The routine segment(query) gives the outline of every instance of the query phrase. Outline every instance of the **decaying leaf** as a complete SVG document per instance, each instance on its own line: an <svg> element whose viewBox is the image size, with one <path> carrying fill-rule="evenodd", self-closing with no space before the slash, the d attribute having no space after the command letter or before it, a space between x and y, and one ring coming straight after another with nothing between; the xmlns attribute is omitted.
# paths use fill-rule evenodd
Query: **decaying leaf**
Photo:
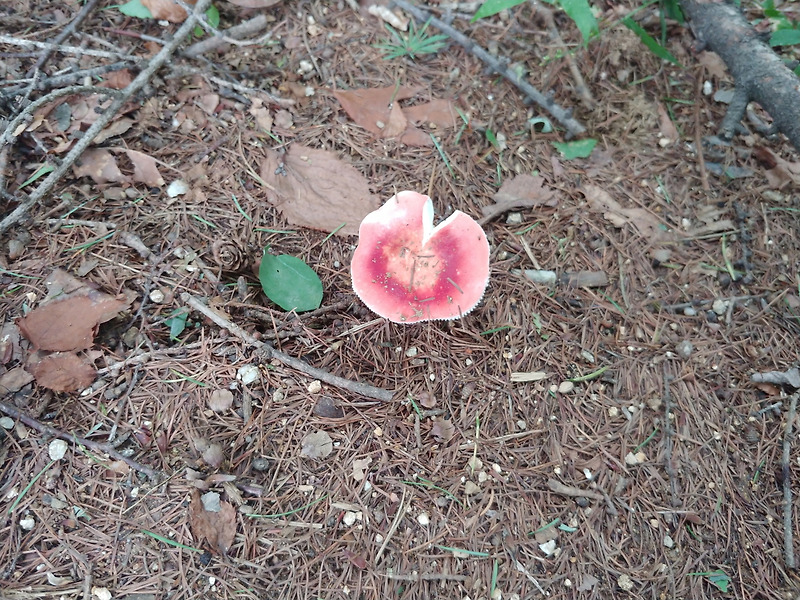
<svg viewBox="0 0 800 600"><path fill-rule="evenodd" d="M199 542L205 540L213 551L225 555L234 542L236 531L236 511L230 503L219 499L219 494L212 492L208 492L201 497L199 490L193 489L189 509L189 522L193 537Z"/></svg>
<svg viewBox="0 0 800 600"><path fill-rule="evenodd" d="M270 199L290 224L332 232L344 224L336 233L340 235L354 235L358 233L360 223L367 214L377 209L380 203L379 199L370 193L367 181L361 173L331 152L293 144L285 155L269 150L261 165L260 176L270 187Z"/></svg>
<svg viewBox="0 0 800 600"><path fill-rule="evenodd" d="M263 101L259 98L252 98L252 102L248 112L255 118L257 126L263 131L269 133L271 130L273 120L268 109L263 105Z"/></svg>
<svg viewBox="0 0 800 600"><path fill-rule="evenodd" d="M162 20L166 20L173 23L182 23L186 18L186 11L176 3L171 0L141 0L143 5L147 8L155 19ZM187 4L191 5L195 5L195 0L186 0Z"/></svg>
<svg viewBox="0 0 800 600"><path fill-rule="evenodd" d="M451 420L441 418L435 418L431 430L431 434L439 443L447 443L455 434L455 427Z"/></svg>
<svg viewBox="0 0 800 600"><path fill-rule="evenodd" d="M776 189L780 189L788 185L800 186L800 162L791 162L784 159L765 146L757 146L754 150L754 156L765 169L765 174L770 185Z"/></svg>
<svg viewBox="0 0 800 600"><path fill-rule="evenodd" d="M317 459L324 458L331 454L333 447L333 443L331 438L327 432L320 430L308 434L302 438L300 455L307 458Z"/></svg>
<svg viewBox="0 0 800 600"><path fill-rule="evenodd" d="M601 188L591 185L585 185L583 191L591 210L602 213L605 218L612 222L613 226L620 227L630 223L638 232L641 236L652 241L657 241L665 238L666 232L662 227L659 220L651 213L645 209L636 207L632 208L624 208L612 198L610 194Z"/></svg>
<svg viewBox="0 0 800 600"><path fill-rule="evenodd" d="M138 151L128 149L124 150L134 166L133 180L139 182L143 183L149 187L161 187L166 184L158 169L155 159L148 155Z"/></svg>
<svg viewBox="0 0 800 600"><path fill-rule="evenodd" d="M353 478L357 481L362 481L365 477L370 464L372 463L372 457L367 457L362 459L354 459L352 467L353 469Z"/></svg>
<svg viewBox="0 0 800 600"><path fill-rule="evenodd" d="M18 391L28 384L32 382L34 378L32 374L26 371L23 367L19 366L11 369L0 375L0 397L10 393L14 393Z"/></svg>
<svg viewBox="0 0 800 600"><path fill-rule="evenodd" d="M418 396L420 404L425 408L431 409L436 406L437 402L435 395L427 391L423 391Z"/></svg>
<svg viewBox="0 0 800 600"><path fill-rule="evenodd" d="M233 393L227 389L218 389L211 393L207 401L209 408L215 412L223 412L227 410L232 406L233 400Z"/></svg>
<svg viewBox="0 0 800 600"><path fill-rule="evenodd" d="M33 375L39 385L57 392L72 392L85 389L95 381L96 370L82 358L73 352L57 352L49 354L39 352L35 352L29 358L24 368Z"/></svg>
<svg viewBox="0 0 800 600"><path fill-rule="evenodd" d="M332 397L323 395L317 401L313 409L313 414L320 417L327 418L344 418L344 411Z"/></svg>
<svg viewBox="0 0 800 600"><path fill-rule="evenodd" d="M229 3L242 7L247 8L267 8L277 4L283 0L228 0Z"/></svg>
<svg viewBox="0 0 800 600"><path fill-rule="evenodd" d="M663 138L667 139L671 142L675 142L680 138L679 133L676 127L672 121L668 112L662 103L657 103L657 107L659 118L659 130Z"/></svg>
<svg viewBox="0 0 800 600"><path fill-rule="evenodd" d="M17 322L21 332L28 338L36 349L56 351L71 351L88 349L92 344L100 324L114 318L119 312L129 307L129 302L121 297L116 297L94 290L79 290L61 298L55 299L39 306Z"/></svg>
<svg viewBox="0 0 800 600"><path fill-rule="evenodd" d="M85 151L81 157L73 166L73 172L76 177L90 176L97 184L112 182L125 182L129 181L128 177L122 174L113 155L107 149L90 149Z"/></svg>
<svg viewBox="0 0 800 600"><path fill-rule="evenodd" d="M501 187L493 196L494 205L482 208L483 218L478 221L483 224L507 211L518 208L527 208L539 206L556 206L558 202L554 190L543 186L544 181L542 177L523 174L505 180Z"/></svg>
<svg viewBox="0 0 800 600"><path fill-rule="evenodd" d="M129 130L135 122L133 119L127 118L118 118L112 122L99 133L95 137L92 143L95 144L99 144L113 137L121 135Z"/></svg>
<svg viewBox="0 0 800 600"><path fill-rule="evenodd" d="M399 138L402 143L412 146L431 146L432 142L429 135L416 127L414 123L424 123L430 126L446 128L455 126L457 113L450 101L440 99L406 108L401 108L400 101L414 97L421 89L402 86L391 86L382 88L372 88L335 91L335 96L349 116L359 125L381 139Z"/></svg>

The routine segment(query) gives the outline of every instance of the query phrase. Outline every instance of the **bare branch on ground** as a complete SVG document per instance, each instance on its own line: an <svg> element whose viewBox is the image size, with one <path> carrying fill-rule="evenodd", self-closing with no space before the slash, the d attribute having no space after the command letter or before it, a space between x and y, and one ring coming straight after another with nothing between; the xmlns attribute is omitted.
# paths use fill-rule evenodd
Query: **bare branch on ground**
<svg viewBox="0 0 800 600"><path fill-rule="evenodd" d="M108 445L81 437L69 432L65 432L44 424L26 414L17 408L0 400L0 411L18 420L41 433L86 447L95 452L103 453L116 460L123 462L133 469L146 475L151 481L156 482L160 479L160 472L120 453Z"/></svg>
<svg viewBox="0 0 800 600"><path fill-rule="evenodd" d="M257 339L240 327L218 313L191 294L184 292L181 296L182 301L208 318L222 328L226 329L246 343L257 348L265 358L277 360L285 365L309 376L339 388L370 398L386 402L391 401L394 395L392 391L343 378L309 365L303 361L288 355Z"/></svg>
<svg viewBox="0 0 800 600"><path fill-rule="evenodd" d="M455 29L446 23L404 0L393 0L394 4L411 14L421 23L429 22L483 62L494 71L500 74L512 83L532 101L552 115L567 131L569 137L581 135L587 131L582 124L572 117L570 109L565 109L527 82L515 71L475 43L469 37Z"/></svg>
<svg viewBox="0 0 800 600"><path fill-rule="evenodd" d="M194 10L176 32L171 42L164 47L126 88L116 95L112 103L87 130L83 136L63 159L60 165L52 171L33 193L0 221L0 235L19 222L28 212L35 205L48 193L88 147L96 136L112 119L126 102L150 80L157 70L161 68L174 53L183 40L193 30L197 16L205 10L212 0L198 0ZM110 89L105 93L113 93ZM0 42L4 36L0 36Z"/></svg>
<svg viewBox="0 0 800 600"><path fill-rule="evenodd" d="M787 569L795 570L796 565L793 547L793 532L792 528L793 520L793 501L792 501L790 456L791 444L796 435L793 429L793 425L796 418L797 403L800 392L796 392L792 395L787 417L787 424L783 442L782 457L782 471L784 502L784 517L783 521L784 531L785 560Z"/></svg>

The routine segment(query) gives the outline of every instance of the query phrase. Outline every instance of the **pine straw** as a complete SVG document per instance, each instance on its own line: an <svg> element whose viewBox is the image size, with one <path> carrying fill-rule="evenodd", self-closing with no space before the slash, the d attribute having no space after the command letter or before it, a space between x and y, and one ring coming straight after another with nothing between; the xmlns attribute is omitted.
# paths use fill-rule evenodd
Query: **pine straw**
<svg viewBox="0 0 800 600"><path fill-rule="evenodd" d="M367 176L374 192L385 198L398 189L431 190L440 216L458 208L479 217L500 182L483 128L505 132L509 146L500 159L501 178L537 169L560 194L559 206L524 212L522 225L491 222L492 279L483 303L463 321L399 326L376 320L352 295L347 267L354 241L292 227L282 221L245 169L257 171L260 148L273 142L223 114L210 117L202 138L159 129L183 83L173 79L142 115L141 131L159 132L170 144L149 152L181 174L208 177L202 197L168 199L143 189L137 202L98 199L95 187L66 181L64 189L86 204L73 217L105 221L139 236L158 257L150 264L113 236L80 253L68 249L103 236L97 229L32 227L26 256L7 268L41 278L55 265L74 270L94 264L87 277L113 293L132 288L141 298L157 287L168 293L165 304L146 303L138 316L103 328L100 341L109 364L143 351L149 361L110 370L89 395L57 397L35 388L13 399L30 413L60 429L105 440L116 422L120 447L168 477L156 486L135 472L116 473L105 459L73 447L67 460L48 466L47 440L19 426L4 439L1 477L0 563L7 597L85 596L91 585L107 587L116 598L488 598L495 566L503 597L539 598L538 585L557 598L628 597L617 584L628 576L638 597L709 598L720 594L700 573L723 569L737 597L779 599L798 592L798 580L784 571L780 461L784 424L779 410L759 410L775 401L749 385L750 373L786 368L796 361L796 223L791 212L771 212L760 176L739 182L711 181L715 196L703 196L693 156L680 145L659 149L653 97L693 96L695 71L669 74L643 49L613 54L630 43L629 32L612 30L580 59L600 108L581 117L602 141L593 159L562 164L564 176L553 176L552 136L529 137L526 108L513 88L482 73L480 65L458 48L415 63L381 61L370 45L384 35L371 19L354 36L351 13L332 10L317 21L339 37L308 40L335 87L391 85L397 79L423 88L420 98L454 97L473 121L456 145L454 132L437 132L456 176L451 178L437 151L378 141L352 124L325 89L294 112L295 128L281 135L294 142L335 150ZM394 403L371 403L329 387L312 395L308 379L277 364L261 364L262 382L236 394L234 408L218 415L206 407L209 394L234 382L238 368L255 360L252 350L209 323L197 322L177 345L162 321L178 308L180 291L211 297L248 331L281 334L277 348L339 375L397 391ZM244 299L227 273L216 287L214 266L194 271L178 247L209 261L211 244L222 235L248 248L255 264L262 247L302 257L320 273L329 303L343 308L297 321L266 305L251 271ZM625 207L643 207L676 232L706 205L720 202L721 218L734 218L733 201L746 208L754 281L748 287L726 283L719 236L672 241L669 265L653 266L653 244L629 225L618 228L586 205L582 183L600 185ZM205 474L235 474L235 484L211 485L238 508L237 537L226 557L165 544L146 532L207 552L189 531L187 467ZM525 12L520 23L480 24L471 31L479 44L498 39L502 53L530 65L533 85L555 89L558 102L573 105L566 68L560 61L546 62L548 38ZM527 248L542 268L564 272L604 270L611 282L603 288L541 287L514 272L533 268ZM43 284L3 275L7 301L0 309L6 320L18 316ZM321 428L335 440L333 454L317 462L299 457L301 438ZM217 470L205 464L195 447L200 438L222 445L224 460ZM271 73L269 48L244 60L238 50L218 59L219 66L235 59ZM750 295L713 322L705 315L711 300ZM314 409L323 394L342 406L344 418L319 417ZM302 37L303 22L289 8L278 10L290 34ZM634 79L659 73L643 86L621 86L614 76L626 66ZM691 138L695 113L674 104L679 127ZM283 52L290 73L306 55L302 45ZM435 438L434 418L452 422L452 440ZM545 372L541 382L511 383L514 372ZM696 317L664 307L701 300ZM132 349L118 339L129 324L140 328ZM9 516L10 492L19 492L43 471ZM353 461L371 458L365 481L354 478ZM608 369L561 394L558 384L598 372ZM725 239L734 256L742 254L741 231ZM551 491L550 478L578 490L568 495ZM719 107L702 104L703 122L718 117ZM548 557L539 546L553 536L559 551ZM695 348L685 360L675 352L682 339ZM627 465L626 454L645 453L642 464ZM30 533L17 525L25 515L36 521ZM479 485L479 494L465 494L467 480ZM427 396L436 399L433 412L420 405ZM256 228L291 230L289 234L267 233ZM232 193L252 222L232 205ZM47 573L64 579L48 586Z"/></svg>

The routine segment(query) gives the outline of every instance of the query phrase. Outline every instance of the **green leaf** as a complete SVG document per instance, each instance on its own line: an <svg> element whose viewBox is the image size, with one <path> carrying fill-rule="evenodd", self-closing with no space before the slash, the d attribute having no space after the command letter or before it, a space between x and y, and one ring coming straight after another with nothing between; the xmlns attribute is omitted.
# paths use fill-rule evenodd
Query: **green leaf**
<svg viewBox="0 0 800 600"><path fill-rule="evenodd" d="M220 23L220 15L219 11L215 5L211 4L206 11L206 19L209 25L214 28L218 28Z"/></svg>
<svg viewBox="0 0 800 600"><path fill-rule="evenodd" d="M731 582L729 576L721 569L717 569L709 572L695 572L689 573L689 575L706 577L710 583L718 588L721 592L726 593L728 592L728 588Z"/></svg>
<svg viewBox="0 0 800 600"><path fill-rule="evenodd" d="M800 30L796 29L779 29L773 33L769 40L769 44L771 47L784 46L791 46L800 43Z"/></svg>
<svg viewBox="0 0 800 600"><path fill-rule="evenodd" d="M299 312L314 310L321 305L323 293L321 281L315 272L301 259L287 255L274 256L265 251L259 269L259 279L265 293L270 300L286 311L295 310Z"/></svg>
<svg viewBox="0 0 800 600"><path fill-rule="evenodd" d="M475 13L470 22L474 23L476 20L490 16L523 3L527 0L486 0Z"/></svg>
<svg viewBox="0 0 800 600"><path fill-rule="evenodd" d="M177 340L180 335L185 329L188 316L188 310L184 309L176 309L169 318L165 319L164 323L170 327L170 340Z"/></svg>
<svg viewBox="0 0 800 600"><path fill-rule="evenodd" d="M499 150L499 146L498 141L494 133L491 129L487 128L485 132L485 136L492 146L497 150Z"/></svg>
<svg viewBox="0 0 800 600"><path fill-rule="evenodd" d="M140 0L131 0L125 4L118 7L119 11L126 16L142 19L152 19L153 17L148 8L143 5Z"/></svg>
<svg viewBox="0 0 800 600"><path fill-rule="evenodd" d="M559 4L566 13L575 23L582 35L584 48L588 45L589 40L594 36L599 35L599 27L597 21L587 0L560 0Z"/></svg>
<svg viewBox="0 0 800 600"><path fill-rule="evenodd" d="M621 21L627 27L638 36L644 45L654 54L658 57L671 63L677 66L682 67L678 60L665 48L661 45L653 38L637 23L628 17Z"/></svg>
<svg viewBox="0 0 800 600"><path fill-rule="evenodd" d="M55 169L53 166L47 164L43 164L34 174L19 186L19 190L29 185L37 180L44 175L51 172Z"/></svg>
<svg viewBox="0 0 800 600"><path fill-rule="evenodd" d="M545 117L533 117L528 120L528 123L532 126L534 130L543 133L549 133L553 131L552 123Z"/></svg>
<svg viewBox="0 0 800 600"><path fill-rule="evenodd" d="M561 153L566 160L571 160L577 158L585 158L589 156L597 143L597 139L587 138L585 139L577 140L570 142L563 143L557 142L552 142L554 147Z"/></svg>

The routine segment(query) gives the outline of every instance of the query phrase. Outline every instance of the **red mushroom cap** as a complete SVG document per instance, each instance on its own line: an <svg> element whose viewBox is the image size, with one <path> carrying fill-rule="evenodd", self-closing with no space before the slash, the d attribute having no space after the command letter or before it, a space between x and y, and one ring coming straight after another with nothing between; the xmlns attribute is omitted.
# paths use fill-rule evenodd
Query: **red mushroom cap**
<svg viewBox="0 0 800 600"><path fill-rule="evenodd" d="M477 222L461 211L456 212L433 228L433 203L429 197L412 191L403 191L390 198L382 207L366 216L360 225L359 241L351 263L352 286L355 292L370 309L379 315L397 323L412 323L429 320L451 320L469 313L481 299L488 283L489 271L489 246L485 233Z"/></svg>

